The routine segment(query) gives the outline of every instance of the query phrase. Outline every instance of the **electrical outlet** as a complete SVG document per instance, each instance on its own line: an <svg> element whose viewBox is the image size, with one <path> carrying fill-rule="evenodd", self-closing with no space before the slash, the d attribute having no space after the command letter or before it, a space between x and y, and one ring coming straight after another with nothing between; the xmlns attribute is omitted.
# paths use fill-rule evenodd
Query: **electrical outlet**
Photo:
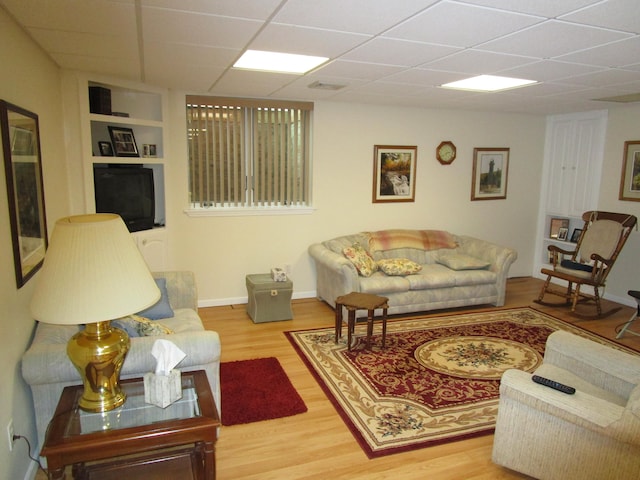
<svg viewBox="0 0 640 480"><path fill-rule="evenodd" d="M7 436L9 449L10 453L13 449L13 444L14 438L13 440L14 435L13 420L11 419L7 425Z"/></svg>

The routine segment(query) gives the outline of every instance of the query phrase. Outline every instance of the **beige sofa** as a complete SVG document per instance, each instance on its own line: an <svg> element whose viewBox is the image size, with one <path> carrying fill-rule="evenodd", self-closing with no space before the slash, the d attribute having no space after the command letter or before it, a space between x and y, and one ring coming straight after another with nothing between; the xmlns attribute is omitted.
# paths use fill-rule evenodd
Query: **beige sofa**
<svg viewBox="0 0 640 480"><path fill-rule="evenodd" d="M308 250L315 263L317 284L317 296L335 308L335 298L350 292L363 292L389 297L389 314L396 314L475 305L490 304L497 306L504 306L506 284L509 268L517 257L517 252L513 249L468 236L456 235L441 231L427 230L385 230L376 232L365 232L343 236L311 245ZM379 270L368 276L362 275L344 251L356 245L361 245L375 261L398 258L410 260L422 266L419 272L407 275L388 275ZM359 316L366 315L365 311L357 311Z"/></svg>
<svg viewBox="0 0 640 480"><path fill-rule="evenodd" d="M180 371L205 370L217 406L220 410L220 391L219 370L221 347L218 334L213 331L206 331L197 312L197 292L194 274L188 271L154 272L154 278L165 278L168 301L175 316L168 318L163 318L156 320L170 329L175 333L168 335L131 337L131 346L124 363L121 378L140 377L155 369L156 361L150 352L154 342L160 338L167 338L187 355L177 367ZM66 351L67 341L78 331L79 326L67 326L38 323L33 342L22 358L22 375L31 388L38 435L38 445L42 447L46 430L64 387L81 383L78 373L68 358Z"/></svg>

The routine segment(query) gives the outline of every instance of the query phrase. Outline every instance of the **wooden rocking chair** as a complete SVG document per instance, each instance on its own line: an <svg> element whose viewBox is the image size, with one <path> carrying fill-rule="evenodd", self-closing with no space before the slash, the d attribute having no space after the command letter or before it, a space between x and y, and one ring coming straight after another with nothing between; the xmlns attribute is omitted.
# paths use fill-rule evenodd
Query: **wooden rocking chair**
<svg viewBox="0 0 640 480"><path fill-rule="evenodd" d="M549 245L548 249L552 260L552 269L544 268L540 271L547 277L536 303L553 306L571 306L571 315L584 318L602 318L618 311L620 307L611 309L603 314L601 304L600 288L604 288L606 279L612 268L620 252L637 221L634 215L596 211L588 211L583 214L584 227L575 249L571 251L562 249L555 245ZM576 313L576 304L590 301L595 302L597 312L594 316ZM542 302L546 293L565 298L564 303L554 303ZM551 279L559 279L568 282L567 290L563 291L551 286ZM582 286L593 287L594 294L588 294L581 291Z"/></svg>

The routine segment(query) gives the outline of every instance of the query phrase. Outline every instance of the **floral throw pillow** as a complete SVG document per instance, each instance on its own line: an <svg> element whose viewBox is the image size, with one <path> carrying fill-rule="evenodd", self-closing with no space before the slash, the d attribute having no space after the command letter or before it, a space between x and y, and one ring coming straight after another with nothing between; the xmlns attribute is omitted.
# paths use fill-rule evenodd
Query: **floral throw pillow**
<svg viewBox="0 0 640 480"><path fill-rule="evenodd" d="M386 275L395 276L401 276L414 274L422 270L422 266L421 265L408 259L400 258L394 258L392 259L383 259L378 261L378 266Z"/></svg>
<svg viewBox="0 0 640 480"><path fill-rule="evenodd" d="M378 270L378 266L369 253L362 247L360 243L356 242L350 247L343 248L343 253L347 259L352 262L361 276L368 277L370 276Z"/></svg>

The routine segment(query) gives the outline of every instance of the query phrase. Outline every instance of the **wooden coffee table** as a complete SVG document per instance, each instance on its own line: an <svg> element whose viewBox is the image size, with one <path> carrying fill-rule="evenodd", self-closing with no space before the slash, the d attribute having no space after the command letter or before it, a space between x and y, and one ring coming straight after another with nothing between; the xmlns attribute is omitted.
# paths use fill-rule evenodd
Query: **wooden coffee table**
<svg viewBox="0 0 640 480"><path fill-rule="evenodd" d="M65 387L56 410L48 429L41 455L47 458L49 479L63 479L65 466L72 465L74 478L145 478L160 469L166 473L175 470L181 473L170 478L215 479L215 446L218 428L221 424L205 371L182 372L182 398L164 409L144 402L143 378L123 380L121 384L128 397L123 406L104 413L91 413L81 410L77 405L83 390L82 386Z"/></svg>

